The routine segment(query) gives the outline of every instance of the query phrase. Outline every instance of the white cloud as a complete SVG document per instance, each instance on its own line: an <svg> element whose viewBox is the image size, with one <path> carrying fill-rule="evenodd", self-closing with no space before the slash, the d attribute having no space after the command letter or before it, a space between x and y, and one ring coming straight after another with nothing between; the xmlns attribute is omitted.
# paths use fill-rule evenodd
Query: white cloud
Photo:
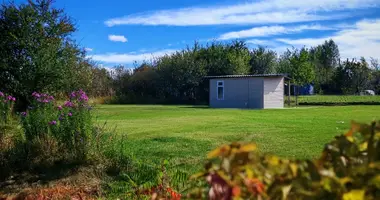
<svg viewBox="0 0 380 200"><path fill-rule="evenodd" d="M184 8L169 10L162 10L145 13L139 13L122 17L110 19L104 22L107 26L126 25L134 24L145 25L165 25L184 26L207 25L232 24L258 24L281 23L303 22L333 19L340 18L348 16L352 16L352 13L338 14L332 11L346 11L352 9L357 9L378 6L378 0L292 0L261 0L255 2L221 6L209 6Z"/></svg>
<svg viewBox="0 0 380 200"><path fill-rule="evenodd" d="M363 20L358 22L350 27L347 26L346 28L335 33L329 36L321 38L312 38L290 39L285 38L277 39L276 40L296 47L307 46L305 47L315 46L324 42L325 40L332 39L338 44L340 51L341 57L342 59L351 58L358 58L363 55L366 58L372 57L376 58L380 58L380 18L375 20Z"/></svg>
<svg viewBox="0 0 380 200"><path fill-rule="evenodd" d="M124 43L128 41L126 37L121 35L109 35L108 38L110 41L118 42L122 42Z"/></svg>
<svg viewBox="0 0 380 200"><path fill-rule="evenodd" d="M250 29L232 32L229 32L221 35L218 39L221 40L226 40L238 38L261 37L265 37L275 35L284 34L288 34L301 32L307 30L329 30L333 28L326 27L319 25L310 25L290 26L291 27L280 26L276 25L278 26L269 26L255 27Z"/></svg>
<svg viewBox="0 0 380 200"><path fill-rule="evenodd" d="M91 48L85 48L85 51L90 52L94 50Z"/></svg>
<svg viewBox="0 0 380 200"><path fill-rule="evenodd" d="M89 57L96 61L98 61L106 63L115 63L119 64L132 63L135 61L139 62L140 61L148 60L159 57L169 54L175 53L177 50L171 49L165 49L167 50L163 50L149 53L135 54L131 53L119 54L115 53L103 54L90 55Z"/></svg>

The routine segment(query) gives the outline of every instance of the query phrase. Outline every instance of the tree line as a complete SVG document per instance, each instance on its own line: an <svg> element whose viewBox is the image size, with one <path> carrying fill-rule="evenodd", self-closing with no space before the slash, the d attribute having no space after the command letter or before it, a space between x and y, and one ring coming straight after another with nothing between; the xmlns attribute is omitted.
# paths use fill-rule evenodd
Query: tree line
<svg viewBox="0 0 380 200"><path fill-rule="evenodd" d="M164 56L142 64L138 66L132 71L124 69L123 66L117 66L114 74L114 89L120 102L129 103L206 103L208 99L208 92L209 88L208 81L204 76L240 74L260 74L283 73L291 77L294 85L301 86L308 84L313 84L316 94L323 94L349 95L358 94L364 90L372 90L379 94L380 74L378 61L372 57L369 64L363 56L359 60L353 59L341 60L338 45L331 39L317 46L309 48L291 48L280 54L263 46L251 49L242 41L234 41L229 43L213 42L202 46L196 42L193 46L169 55Z"/></svg>
<svg viewBox="0 0 380 200"><path fill-rule="evenodd" d="M87 91L90 96L114 96L119 103L206 103L208 99L209 81L203 77L214 75L284 73L291 77L295 85L313 84L317 94L358 94L362 91L368 89L374 90L378 95L380 92L380 72L378 60L374 59L368 61L363 58L341 60L338 45L332 40L326 41L322 44L309 48L291 48L282 53L278 53L264 46L251 49L244 41L233 41L225 43L216 41L202 45L196 42L191 46L175 53L144 62L131 70L123 66L116 66L112 71L99 67L97 63L86 57L86 51L78 45L72 36L76 28L71 18L65 14L63 10L52 7L52 0L29 0L28 3L17 5L13 3L2 3L0 10L0 84L3 91L10 93L17 97L20 103L19 107L24 107L30 103L30 94L37 91L50 93L58 97L66 95L71 91L81 89Z"/></svg>

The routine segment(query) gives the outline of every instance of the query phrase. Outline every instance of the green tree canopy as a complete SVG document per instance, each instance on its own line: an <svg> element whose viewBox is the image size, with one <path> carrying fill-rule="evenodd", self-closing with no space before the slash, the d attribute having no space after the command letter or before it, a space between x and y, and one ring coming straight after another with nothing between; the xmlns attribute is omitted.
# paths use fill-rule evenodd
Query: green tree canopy
<svg viewBox="0 0 380 200"><path fill-rule="evenodd" d="M76 30L70 18L66 16L63 10L52 7L52 0L29 0L27 4L17 5L13 3L2 3L0 10L0 84L4 90L17 96L17 97L24 106L29 102L28 98L33 91L37 91L53 93L59 93L79 88L84 88L90 86L91 66L90 62L85 59L85 54L75 43L70 36Z"/></svg>

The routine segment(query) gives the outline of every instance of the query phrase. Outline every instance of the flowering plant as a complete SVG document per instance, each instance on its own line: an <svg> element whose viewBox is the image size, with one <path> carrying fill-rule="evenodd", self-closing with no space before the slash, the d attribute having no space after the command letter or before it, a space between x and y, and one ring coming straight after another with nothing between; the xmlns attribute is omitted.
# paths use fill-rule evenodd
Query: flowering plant
<svg viewBox="0 0 380 200"><path fill-rule="evenodd" d="M16 100L16 98L10 95L7 95L0 91L0 114L1 120L0 118L0 123L5 124L9 119L12 112L13 107L14 103Z"/></svg>
<svg viewBox="0 0 380 200"><path fill-rule="evenodd" d="M90 108L87 103L88 98L85 92L82 90L71 92L69 100L65 101L63 105L57 105L54 97L48 94L33 92L32 95L34 100L28 110L21 113L21 118L26 138L26 139L31 141L35 139L50 137L55 139L60 149L59 152L66 153L73 158L82 160L87 155L89 142L90 137L93 129Z"/></svg>

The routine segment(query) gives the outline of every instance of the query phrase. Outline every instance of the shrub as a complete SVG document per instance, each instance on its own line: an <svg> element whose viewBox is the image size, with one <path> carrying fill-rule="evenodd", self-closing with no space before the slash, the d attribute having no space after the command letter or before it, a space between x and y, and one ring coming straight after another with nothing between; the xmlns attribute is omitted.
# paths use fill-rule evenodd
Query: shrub
<svg viewBox="0 0 380 200"><path fill-rule="evenodd" d="M12 166L16 165L20 163L19 157L15 156L21 149L15 149L15 147L19 146L21 140L22 140L20 132L17 126L17 121L13 119L13 115L12 114L14 102L16 101L16 98L9 95L7 95L0 91L0 170L0 179L1 179L8 175L12 170Z"/></svg>
<svg viewBox="0 0 380 200"><path fill-rule="evenodd" d="M7 123L10 119L14 102L16 101L16 98L12 96L4 94L4 93L0 91L0 124L3 125L7 124Z"/></svg>
<svg viewBox="0 0 380 200"><path fill-rule="evenodd" d="M90 146L94 140L95 133L97 133L93 125L91 113L91 107L87 104L88 98L85 92L81 90L71 93L69 100L65 101L63 105L56 105L55 102L54 97L47 94L42 94L35 92L32 95L34 99L31 105L26 112L21 113L22 126L24 130L29 156L34 158L38 157L51 163L48 159L56 160L75 161L86 161L90 151Z"/></svg>
<svg viewBox="0 0 380 200"><path fill-rule="evenodd" d="M276 156L267 154L260 154L255 144L234 143L222 146L212 151L208 155L209 161L206 165L205 170L193 176L194 180L202 180L204 185L195 187L189 195L190 198L207 199L289 199L380 199L380 121L369 124L359 124L353 121L352 128L344 135L336 136L334 140L326 145L320 157L314 160L292 160L282 159Z"/></svg>

